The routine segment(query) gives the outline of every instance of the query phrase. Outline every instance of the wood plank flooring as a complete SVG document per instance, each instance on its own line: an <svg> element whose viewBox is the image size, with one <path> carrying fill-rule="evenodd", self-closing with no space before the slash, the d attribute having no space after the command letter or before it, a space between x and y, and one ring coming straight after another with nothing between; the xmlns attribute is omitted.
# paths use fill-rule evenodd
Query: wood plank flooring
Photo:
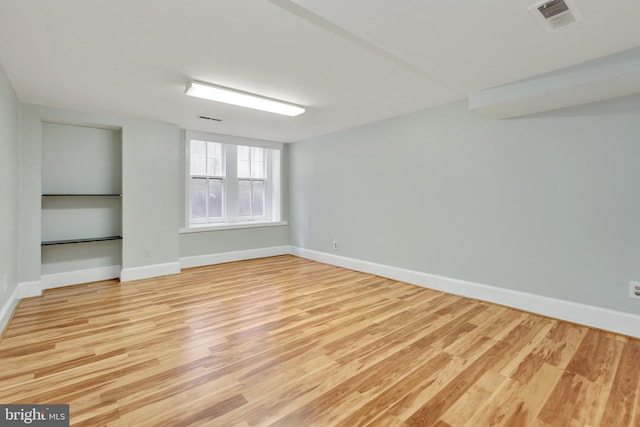
<svg viewBox="0 0 640 427"><path fill-rule="evenodd" d="M73 426L439 426L640 426L640 341L622 336L290 256L282 256L186 270L179 275L126 283L107 281L46 291L44 296L21 301L0 345L0 403L70 403Z"/></svg>

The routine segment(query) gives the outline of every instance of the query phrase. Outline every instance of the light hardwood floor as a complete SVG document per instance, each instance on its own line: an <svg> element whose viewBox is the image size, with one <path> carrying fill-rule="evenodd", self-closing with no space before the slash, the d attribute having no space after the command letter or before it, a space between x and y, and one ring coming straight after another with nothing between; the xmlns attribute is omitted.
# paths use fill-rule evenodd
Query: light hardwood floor
<svg viewBox="0 0 640 427"><path fill-rule="evenodd" d="M186 270L179 275L121 284L107 281L47 291L44 296L21 301L0 345L0 403L70 403L72 425L79 426L237 426L474 426L640 426L640 341L483 302L451 295L290 256L282 256Z"/></svg>

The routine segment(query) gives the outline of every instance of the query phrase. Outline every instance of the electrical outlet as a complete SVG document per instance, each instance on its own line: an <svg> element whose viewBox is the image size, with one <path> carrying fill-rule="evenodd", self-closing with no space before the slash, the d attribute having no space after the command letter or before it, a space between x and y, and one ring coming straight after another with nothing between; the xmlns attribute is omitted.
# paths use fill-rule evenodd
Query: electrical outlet
<svg viewBox="0 0 640 427"><path fill-rule="evenodd" d="M338 250L339 248L338 243L339 242L335 240L332 242L332 246L334 250Z"/></svg>
<svg viewBox="0 0 640 427"><path fill-rule="evenodd" d="M630 297L636 299L640 299L640 282L636 282L632 281L630 283Z"/></svg>
<svg viewBox="0 0 640 427"><path fill-rule="evenodd" d="M144 256L146 257L150 257L151 256L151 252L150 248L145 248L144 252Z"/></svg>

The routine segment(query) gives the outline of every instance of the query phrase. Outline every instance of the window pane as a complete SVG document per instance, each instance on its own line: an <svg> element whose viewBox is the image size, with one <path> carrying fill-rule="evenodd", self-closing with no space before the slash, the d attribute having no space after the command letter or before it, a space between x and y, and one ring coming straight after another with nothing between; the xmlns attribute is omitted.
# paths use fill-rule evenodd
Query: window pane
<svg viewBox="0 0 640 427"><path fill-rule="evenodd" d="M251 147L251 178L264 178L264 149L259 147Z"/></svg>
<svg viewBox="0 0 640 427"><path fill-rule="evenodd" d="M265 196L264 192L265 190L265 186L263 181L252 181L252 201L251 205L252 209L252 216L264 216L264 204Z"/></svg>
<svg viewBox="0 0 640 427"><path fill-rule="evenodd" d="M239 145L237 146L238 154L238 160L249 161L250 147L246 146Z"/></svg>
<svg viewBox="0 0 640 427"><path fill-rule="evenodd" d="M209 179L209 190L208 195L209 213L209 217L222 218L223 216L223 179Z"/></svg>
<svg viewBox="0 0 640 427"><path fill-rule="evenodd" d="M251 216L251 181L239 181L238 190L238 206L239 216Z"/></svg>
<svg viewBox="0 0 640 427"><path fill-rule="evenodd" d="M191 178L191 202L191 218L206 218L206 206L207 184L207 180L202 178Z"/></svg>
<svg viewBox="0 0 640 427"><path fill-rule="evenodd" d="M250 177L250 172L249 165L250 167L249 158L249 151L250 147L244 146L237 146L238 168L238 177L243 177L247 178Z"/></svg>
<svg viewBox="0 0 640 427"><path fill-rule="evenodd" d="M206 175L206 142L197 140L191 140L189 145L190 147L190 175Z"/></svg>
<svg viewBox="0 0 640 427"><path fill-rule="evenodd" d="M223 176L222 165L222 144L213 142L207 142L207 176Z"/></svg>

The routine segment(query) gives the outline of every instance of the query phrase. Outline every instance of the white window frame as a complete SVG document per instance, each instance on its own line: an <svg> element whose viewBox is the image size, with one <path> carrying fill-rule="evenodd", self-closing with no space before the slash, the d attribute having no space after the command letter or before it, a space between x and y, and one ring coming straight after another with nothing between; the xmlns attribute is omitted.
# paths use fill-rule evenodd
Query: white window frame
<svg viewBox="0 0 640 427"><path fill-rule="evenodd" d="M222 143L222 175L191 175L190 166L191 153L190 152L190 141L187 146L187 190L189 197L187 205L187 222L192 225L219 223L225 222L226 202L226 173L225 169L226 159L225 147ZM210 180L222 179L222 207L223 217L211 217L207 216L203 218L192 219L191 214L192 212L190 199L191 187L191 181L194 177L198 179L206 179L208 188ZM205 200L205 210L208 214L209 209L209 205ZM216 141L198 140L201 141L210 142L214 142ZM195 140L199 139L191 138Z"/></svg>
<svg viewBox="0 0 640 427"><path fill-rule="evenodd" d="M282 184L283 164L282 160L283 144L274 142L193 131L187 131L185 145L185 228L180 232L187 232L200 231L204 228L210 229L241 228L253 226L283 225L287 223L282 221ZM224 173L223 182L223 207L224 215L222 219L191 221L191 203L190 140L200 140L214 142L223 144ZM244 146L265 148L265 203L264 216L256 217L240 217L238 210L238 187L239 179L237 175L237 146Z"/></svg>
<svg viewBox="0 0 640 427"><path fill-rule="evenodd" d="M264 149L261 147L256 147L243 145L242 147L248 147L248 158L249 176L241 176L238 172L237 177L239 187L241 182L248 182L250 187L249 204L250 215L240 215L240 218L253 221L267 220L270 216L267 207L271 188L270 187L270 177L267 166L268 162L268 150ZM263 198L262 215L254 215L253 198L253 182L261 182L263 185ZM253 177L253 152L252 148L259 148L263 150L262 167L262 177Z"/></svg>

